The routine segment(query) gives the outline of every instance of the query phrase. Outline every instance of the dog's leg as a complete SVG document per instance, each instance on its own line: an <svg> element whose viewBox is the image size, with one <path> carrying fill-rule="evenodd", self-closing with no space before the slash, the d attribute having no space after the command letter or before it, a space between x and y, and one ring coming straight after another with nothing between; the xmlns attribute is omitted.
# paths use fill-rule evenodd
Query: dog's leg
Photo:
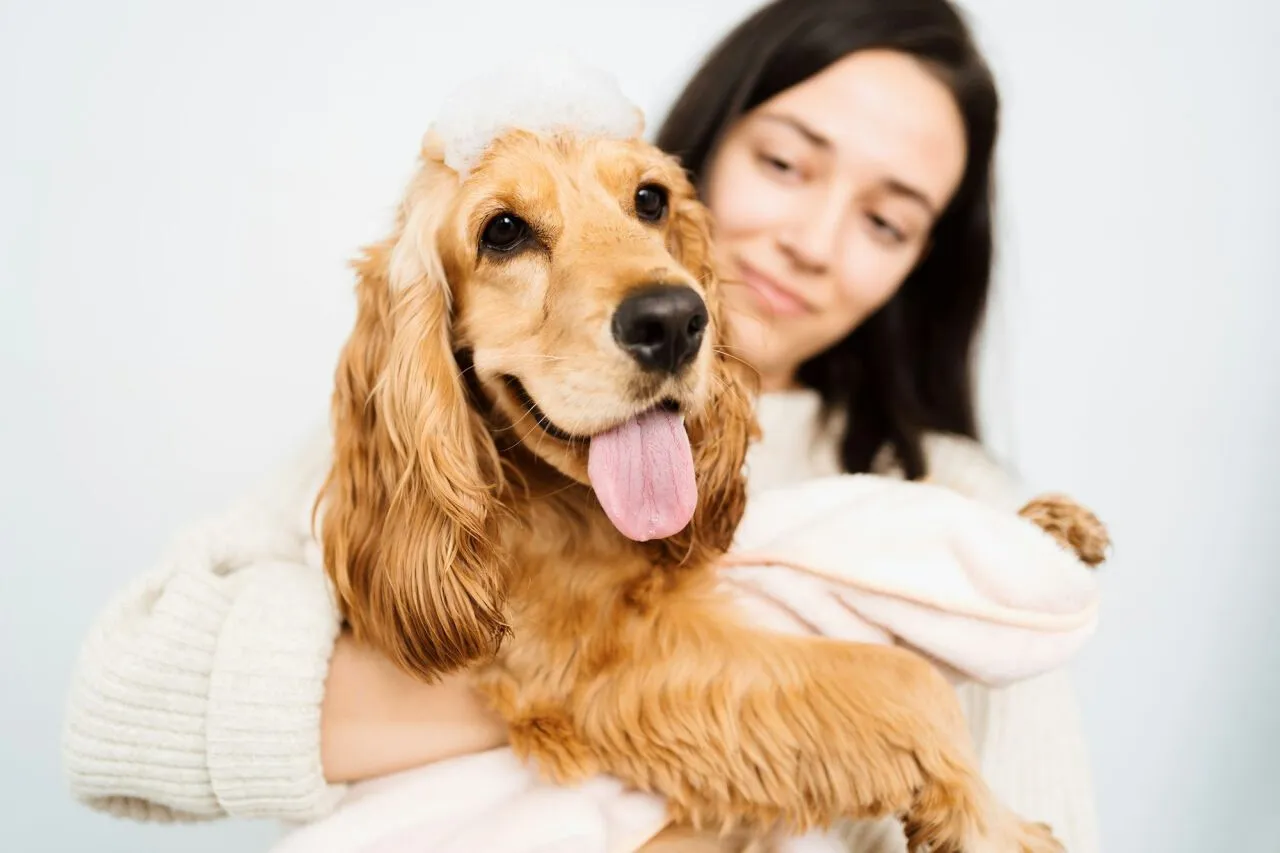
<svg viewBox="0 0 1280 853"><path fill-rule="evenodd" d="M717 602L674 596L646 614L618 618L607 638L581 637L581 655L597 640L614 645L619 663L586 674L556 703L538 695L536 680L509 681L498 705L513 723L512 746L560 781L595 772L607 772L642 790L663 794L677 823L698 828L742 827L760 833L779 828L793 833L830 825L838 820L901 816L913 849L942 853L1049 853L1062 850L1047 828L1020 821L998 803L979 775L958 700L947 681L926 660L899 648L765 634L734 624L729 611Z"/></svg>
<svg viewBox="0 0 1280 853"><path fill-rule="evenodd" d="M980 778L960 707L950 686L927 661L901 649L795 638L763 638L749 633L713 638L718 632L696 627L684 643L671 644L676 657L651 672L609 682L604 707L620 707L618 719L606 720L587 710L597 723L584 729L607 771L667 795L674 816L695 826L718 826L726 822L799 831L829 826L839 818L903 817L911 849L943 853L1043 853L1062 849L1044 827L1029 825L1004 810ZM696 662L679 650L704 644Z"/></svg>

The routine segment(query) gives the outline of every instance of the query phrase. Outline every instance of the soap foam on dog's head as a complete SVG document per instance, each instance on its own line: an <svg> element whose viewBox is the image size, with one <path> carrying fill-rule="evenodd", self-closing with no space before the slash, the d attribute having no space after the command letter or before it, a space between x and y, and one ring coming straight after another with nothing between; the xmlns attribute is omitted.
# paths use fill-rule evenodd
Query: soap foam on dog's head
<svg viewBox="0 0 1280 853"><path fill-rule="evenodd" d="M643 112L627 98L611 75L564 52L544 52L465 82L446 100L431 130L444 148L445 163L464 180L490 143L507 130L520 129L536 133L576 132L583 135L622 138L638 137L644 130Z"/></svg>

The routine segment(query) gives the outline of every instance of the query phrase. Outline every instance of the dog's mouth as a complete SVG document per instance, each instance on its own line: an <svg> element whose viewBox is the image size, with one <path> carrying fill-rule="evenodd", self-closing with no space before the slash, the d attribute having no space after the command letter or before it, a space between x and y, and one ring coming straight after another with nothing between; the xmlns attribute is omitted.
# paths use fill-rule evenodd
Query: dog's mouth
<svg viewBox="0 0 1280 853"><path fill-rule="evenodd" d="M548 417L518 377L508 374L500 377L515 398L518 406L534 420L542 431L551 437L566 443L585 445L589 443L594 436L608 432L612 428L606 428L588 433L576 433L562 428ZM672 414L683 422L682 408L679 401L671 397L665 397L649 408ZM644 410L635 417L645 414Z"/></svg>
<svg viewBox="0 0 1280 853"><path fill-rule="evenodd" d="M588 477L593 490L607 515L620 532L637 542L665 538L681 531L691 520L697 499L692 451L679 404L675 400L665 399L616 425L587 435L578 435L556 425L539 406L522 382L514 376L506 375L503 380L519 405L547 436L559 441L588 446Z"/></svg>

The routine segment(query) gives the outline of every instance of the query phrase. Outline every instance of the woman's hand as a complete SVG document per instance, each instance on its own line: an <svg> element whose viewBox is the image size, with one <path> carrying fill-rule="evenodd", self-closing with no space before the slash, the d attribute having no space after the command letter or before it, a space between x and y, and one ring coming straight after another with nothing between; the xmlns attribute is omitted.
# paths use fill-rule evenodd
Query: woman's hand
<svg viewBox="0 0 1280 853"><path fill-rule="evenodd" d="M496 748L507 742L507 727L471 687L467 673L451 674L430 685L401 670L374 649L358 644L347 630L336 641L321 711L321 754L325 778L332 783L353 782L428 764L439 760Z"/></svg>

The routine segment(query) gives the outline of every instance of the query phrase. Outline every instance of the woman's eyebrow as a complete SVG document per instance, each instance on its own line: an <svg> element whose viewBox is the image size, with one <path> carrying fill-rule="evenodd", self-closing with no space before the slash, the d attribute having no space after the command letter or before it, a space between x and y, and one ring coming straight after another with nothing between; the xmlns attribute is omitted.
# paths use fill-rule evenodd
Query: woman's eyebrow
<svg viewBox="0 0 1280 853"><path fill-rule="evenodd" d="M898 179L889 178L884 181L885 190L890 194L902 197L915 202L924 207L931 216L937 216L938 212L934 203L923 191Z"/></svg>
<svg viewBox="0 0 1280 853"><path fill-rule="evenodd" d="M825 148L832 148L831 140L799 119L789 114L775 113L763 113L759 118L789 126L804 136L815 145Z"/></svg>
<svg viewBox="0 0 1280 853"><path fill-rule="evenodd" d="M802 135L816 146L829 150L833 148L833 144L829 138L800 119L788 113L767 112L759 115L760 119L782 124L791 128ZM920 204L933 218L938 215L937 206L924 191L902 180L890 177L883 181L884 188L889 193Z"/></svg>

